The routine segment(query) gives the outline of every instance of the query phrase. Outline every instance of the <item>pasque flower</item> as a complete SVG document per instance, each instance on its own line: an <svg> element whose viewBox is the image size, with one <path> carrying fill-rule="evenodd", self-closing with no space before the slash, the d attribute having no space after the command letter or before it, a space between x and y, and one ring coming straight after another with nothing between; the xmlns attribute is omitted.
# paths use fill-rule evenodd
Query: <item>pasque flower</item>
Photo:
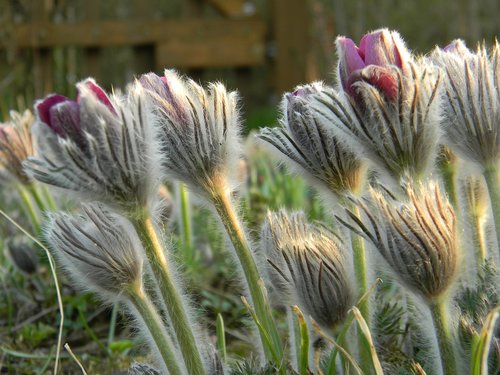
<svg viewBox="0 0 500 375"><path fill-rule="evenodd" d="M339 196L351 193L357 193L363 188L366 176L367 166L365 162L338 140L329 124L322 120L314 110L310 108L310 101L313 95L330 89L319 81L314 83L297 87L294 92L285 94L282 101L282 110L283 116L280 127L266 128L261 131L259 137L278 151L277 156L287 162L299 172L310 176L319 183L319 187L327 190Z"/></svg>
<svg viewBox="0 0 500 375"><path fill-rule="evenodd" d="M312 106L321 116L322 120L332 124L337 136L352 148L374 162L380 172L390 176L399 183L407 179L418 180L425 176L432 167L437 153L440 135L440 99L439 90L441 77L437 69L421 60L415 60L407 49L397 33L384 30L379 30L365 36L359 48L349 39L338 37L337 48L339 56L339 74L340 90L323 91L312 100Z"/></svg>
<svg viewBox="0 0 500 375"><path fill-rule="evenodd" d="M158 363L164 366L163 372L178 375L185 373L180 367L179 354L156 308L145 292L143 282L143 249L139 238L130 222L121 216L109 211L101 205L87 205L82 208L82 215L73 215L62 213L50 214L45 233L45 237L59 261L63 266L72 280L82 289L89 289L99 294L102 300L106 302L118 301L126 305L130 312L136 316L150 340L151 346L159 356Z"/></svg>
<svg viewBox="0 0 500 375"><path fill-rule="evenodd" d="M25 172L22 164L24 160L34 154L31 132L31 128L34 122L34 118L31 111L27 110L21 113L10 111L10 121L6 123L0 124L0 164L10 175L14 177L23 184L30 184L31 180Z"/></svg>
<svg viewBox="0 0 500 375"><path fill-rule="evenodd" d="M380 192L372 191L372 203L359 202L360 207L368 219L363 224L353 213L348 212L355 224L350 224L339 218L347 226L374 244L377 249L405 286L422 296L427 301L431 303L440 298L449 290L458 273L460 257L456 219L452 207L436 185L430 184L422 187L417 191L412 188L408 188L408 201L401 203L386 197Z"/></svg>
<svg viewBox="0 0 500 375"><path fill-rule="evenodd" d="M311 225L307 221L305 216L301 211L288 216L283 210L278 213L270 213L262 230L262 246L267 258L268 264L267 268L270 281L284 304L290 305L298 304L302 310L307 312L320 324L331 329L342 321L353 304L353 294L351 290L344 257L342 241L334 234L323 227Z"/></svg>
<svg viewBox="0 0 500 375"><path fill-rule="evenodd" d="M96 205L83 206L81 215L72 215L63 213L51 214L45 231L45 237L59 259L73 279L83 286L97 292L106 300L113 300L126 291L133 284L141 284L143 268L142 246L131 224L125 219L108 211L104 207Z"/></svg>
<svg viewBox="0 0 500 375"><path fill-rule="evenodd" d="M394 66L402 70L409 68L406 63L411 60L411 56L398 32L381 29L365 35L361 40L358 48L351 39L344 37L338 37L336 42L339 56L338 77L343 89L350 95L356 96L357 92L357 82L364 81L376 87L385 94L386 98L394 101L398 95L398 87L397 76L390 66Z"/></svg>
<svg viewBox="0 0 500 375"><path fill-rule="evenodd" d="M430 56L430 60L442 68L446 73L444 102L443 125L446 135L445 140L451 148L464 158L485 167L500 162L500 55L498 43L495 43L490 55L484 46L479 47L475 53L469 50L461 40L455 40L443 49L436 48Z"/></svg>
<svg viewBox="0 0 500 375"><path fill-rule="evenodd" d="M138 80L144 87L153 105L154 111L159 121L161 136L163 159L163 165L169 175L188 184L190 188L204 194L210 194L215 186L231 184L232 180L236 173L241 151L240 132L240 122L237 104L237 92L228 92L221 83L212 83L206 90L192 80L179 76L174 70L166 70L163 78L151 72L144 75Z"/></svg>
<svg viewBox="0 0 500 375"><path fill-rule="evenodd" d="M138 84L130 91L127 97L108 96L91 78L77 84L78 94L75 102L61 95L53 94L36 103L37 118L36 137L38 148L38 155L27 160L26 167L29 173L36 179L45 183L70 190L90 199L101 201L121 209L132 210L136 207L147 205L157 184L155 171L156 145L153 126L147 125L147 112L142 99L141 88Z"/></svg>

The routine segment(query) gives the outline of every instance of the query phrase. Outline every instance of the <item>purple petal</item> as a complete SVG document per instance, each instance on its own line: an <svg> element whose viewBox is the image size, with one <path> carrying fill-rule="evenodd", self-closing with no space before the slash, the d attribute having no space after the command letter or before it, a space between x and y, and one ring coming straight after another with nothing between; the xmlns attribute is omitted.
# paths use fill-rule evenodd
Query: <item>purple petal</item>
<svg viewBox="0 0 500 375"><path fill-rule="evenodd" d="M88 79L84 81L83 82L83 86L84 85L93 93L97 100L104 104L107 107L114 113L116 113L114 108L108 96L104 90L99 86L97 85L93 79ZM79 102L79 98L80 94L78 92L77 98L77 102Z"/></svg>
<svg viewBox="0 0 500 375"><path fill-rule="evenodd" d="M465 43L461 40L458 39L453 41L445 47L443 49L444 52L452 53L461 56L466 56L472 53L470 51L466 46Z"/></svg>
<svg viewBox="0 0 500 375"><path fill-rule="evenodd" d="M337 37L337 47L340 61L339 64L340 76L342 84L345 87L349 76L358 70L363 69L366 65L364 60L363 51L359 49L351 39L343 37Z"/></svg>
<svg viewBox="0 0 500 375"><path fill-rule="evenodd" d="M49 126L56 134L64 138L79 139L82 137L80 123L80 114L79 105L76 101L67 101L59 103L51 107L49 111L50 120Z"/></svg>
<svg viewBox="0 0 500 375"><path fill-rule="evenodd" d="M39 119L44 123L50 126L51 124L50 109L57 104L66 101L70 101L67 97L57 94L52 94L48 96L43 100L38 102L36 106L36 110L38 114Z"/></svg>
<svg viewBox="0 0 500 375"><path fill-rule="evenodd" d="M350 95L356 100L360 100L360 95L354 84L357 82L365 82L373 86L384 95L387 100L394 101L397 99L399 93L398 82L394 73L388 68L371 65L363 69L358 71L349 78L347 92Z"/></svg>

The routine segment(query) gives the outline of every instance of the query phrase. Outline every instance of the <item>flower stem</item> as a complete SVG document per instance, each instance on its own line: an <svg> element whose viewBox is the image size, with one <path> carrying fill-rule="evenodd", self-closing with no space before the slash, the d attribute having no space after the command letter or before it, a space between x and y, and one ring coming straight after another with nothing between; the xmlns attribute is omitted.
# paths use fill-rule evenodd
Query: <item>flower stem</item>
<svg viewBox="0 0 500 375"><path fill-rule="evenodd" d="M456 163L447 161L441 165L440 170L443 180L445 189L449 200L453 207L456 213L459 209L458 204L458 194L456 185L457 178Z"/></svg>
<svg viewBox="0 0 500 375"><path fill-rule="evenodd" d="M132 221L140 237L146 251L147 256L154 275L159 285L162 296L180 347L188 373L194 375L205 374L200 352L197 348L191 325L187 316L181 296L178 291L174 282L174 276L171 271L169 264L162 246L151 216L148 210L144 209L142 215Z"/></svg>
<svg viewBox="0 0 500 375"><path fill-rule="evenodd" d="M182 375L183 373L177 362L177 358L173 344L167 332L166 332L161 318L150 299L144 294L141 285L129 288L128 297L142 319L159 351L170 374L175 375Z"/></svg>
<svg viewBox="0 0 500 375"><path fill-rule="evenodd" d="M493 164L485 167L483 173L487 186L489 194L495 226L497 239L497 247L500 251L500 190L498 174L498 168Z"/></svg>
<svg viewBox="0 0 500 375"><path fill-rule="evenodd" d="M475 247L475 253L478 270L478 272L482 272L485 262L487 254L487 250L486 243L483 217L471 211L470 215L470 219L473 225L473 240Z"/></svg>
<svg viewBox="0 0 500 375"><path fill-rule="evenodd" d="M179 183L178 191L179 193L182 225L181 225L183 240L183 242L185 249L189 249L190 253L192 250L192 242L191 219L190 211L189 194L184 183Z"/></svg>
<svg viewBox="0 0 500 375"><path fill-rule="evenodd" d="M364 239L356 234L351 232L351 242L353 254L353 261L359 295L363 295L367 292L368 288L367 272L365 243ZM358 344L360 355L360 363L361 367L366 373L370 373L372 360L369 348L366 344L366 340L359 328L358 330ZM360 303L359 308L361 314L369 327L370 327L370 313L369 298L367 298ZM360 217L360 211L358 206L352 203L351 210L359 219Z"/></svg>
<svg viewBox="0 0 500 375"><path fill-rule="evenodd" d="M48 210L47 205L40 193L35 184L31 184L31 185L26 186L27 189L31 195L38 207L41 212L43 212Z"/></svg>
<svg viewBox="0 0 500 375"><path fill-rule="evenodd" d="M40 228L41 223L37 212L35 206L34 206L29 193L26 187L22 185L18 185L18 191L26 212L30 220L35 231L35 233L39 234Z"/></svg>
<svg viewBox="0 0 500 375"><path fill-rule="evenodd" d="M261 283L261 279L244 231L232 204L230 194L223 189L214 192L212 199L214 206L233 245L240 264L243 270L256 314L261 324L269 337L274 350L270 350L267 343L268 342L261 332L261 338L267 359L272 360L278 365L282 365L283 355L283 350L281 342L271 310L263 288ZM281 366L283 371L285 371L284 366Z"/></svg>
<svg viewBox="0 0 500 375"><path fill-rule="evenodd" d="M430 305L430 309L434 324L439 347L442 369L444 375L453 375L457 374L457 369L453 346L453 337L451 332L448 314L445 302L438 301Z"/></svg>

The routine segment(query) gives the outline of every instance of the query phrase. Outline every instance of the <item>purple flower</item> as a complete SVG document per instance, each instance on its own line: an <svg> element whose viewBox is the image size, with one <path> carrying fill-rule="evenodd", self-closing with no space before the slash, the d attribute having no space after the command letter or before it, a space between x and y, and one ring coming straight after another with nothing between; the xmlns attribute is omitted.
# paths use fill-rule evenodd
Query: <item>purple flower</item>
<svg viewBox="0 0 500 375"><path fill-rule="evenodd" d="M337 49L339 57L339 80L344 90L352 97L357 98L359 94L356 83L361 81L366 82L374 87L384 94L387 99L392 101L396 99L398 95L398 79L393 67L403 70L406 61L411 58L410 54L401 38L397 32L381 29L365 35L361 40L359 47L350 39L345 37L337 37Z"/></svg>
<svg viewBox="0 0 500 375"><path fill-rule="evenodd" d="M72 140L81 145L84 138L82 133L82 129L80 115L81 90L79 87L76 101L68 99L67 97L57 94L51 94L44 99L36 104L36 110L40 121L48 126L54 133L63 138ZM84 86L94 95L96 100L106 106L112 113L116 113L110 100L106 93L92 79L88 79L79 84L80 87Z"/></svg>
<svg viewBox="0 0 500 375"><path fill-rule="evenodd" d="M38 121L35 131L38 148L38 155L27 160L24 164L30 175L42 182L78 193L79 197L100 201L123 210L133 210L138 206L144 206L152 202L157 179L154 168L156 161L156 142L153 135L155 131L148 119L148 112L142 103L143 89L140 85L135 85L124 97L110 96L91 79L87 79L77 84L78 93L75 101L60 95L52 94L36 104Z"/></svg>
<svg viewBox="0 0 500 375"><path fill-rule="evenodd" d="M140 77L139 82L144 88L159 125L164 168L168 176L184 182L199 193L211 195L212 190L228 183L233 188L241 153L240 124L236 92L230 92L220 83L209 84L207 88L202 87L192 80L183 77L173 70L166 70L163 78L151 72Z"/></svg>

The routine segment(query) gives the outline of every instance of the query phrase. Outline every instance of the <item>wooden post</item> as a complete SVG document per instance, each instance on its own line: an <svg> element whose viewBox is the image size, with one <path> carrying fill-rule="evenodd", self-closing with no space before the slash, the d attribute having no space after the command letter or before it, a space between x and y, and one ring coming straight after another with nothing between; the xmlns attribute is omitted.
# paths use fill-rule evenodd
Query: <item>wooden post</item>
<svg viewBox="0 0 500 375"><path fill-rule="evenodd" d="M310 4L309 0L274 0L274 18L275 22L274 35L276 54L274 69L275 83L275 88L279 95L284 91L291 91L296 85L309 82L318 78L315 59L311 46L311 37L312 37Z"/></svg>
<svg viewBox="0 0 500 375"><path fill-rule="evenodd" d="M35 97L42 97L53 90L52 83L52 50L48 48L33 48L33 56L34 68L33 66ZM31 30L31 37L34 39L45 38L43 25L44 27L50 22L49 15L53 5L51 0L32 0L32 12L30 21L33 26ZM35 26L35 24L43 27L39 31ZM38 22L34 23L36 18Z"/></svg>
<svg viewBox="0 0 500 375"><path fill-rule="evenodd" d="M92 77L99 81L101 78L101 70L100 61L101 49L97 47L84 48L84 55L85 63L84 67L85 71L85 75ZM88 23L92 25L95 25L99 23L100 15L100 1L96 0L87 0L86 8L86 13L85 18ZM88 30L88 32L92 32L92 30Z"/></svg>

